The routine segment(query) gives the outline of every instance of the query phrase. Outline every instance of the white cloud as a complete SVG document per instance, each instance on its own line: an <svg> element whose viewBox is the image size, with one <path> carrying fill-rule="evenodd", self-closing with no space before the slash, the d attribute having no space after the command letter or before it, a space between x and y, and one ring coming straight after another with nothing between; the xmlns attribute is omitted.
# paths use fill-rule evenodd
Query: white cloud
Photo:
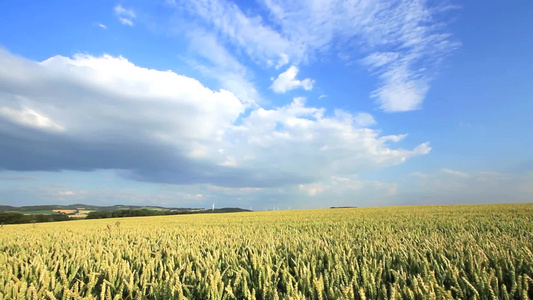
<svg viewBox="0 0 533 300"><path fill-rule="evenodd" d="M366 127L376 123L369 114L354 115L337 110L332 116L325 116L325 109L307 106L304 98L296 98L289 105L267 109L250 105L226 90L215 91L208 89L196 80L170 71L159 71L136 66L123 57L76 55L72 58L57 56L40 63L17 57L0 50L0 75L0 142L2 146L0 168L11 170L76 170L115 169L125 178L145 181L184 184L208 184L225 187L252 188L294 186L319 182L332 177L349 177L365 171L400 164L412 157L427 154L431 149L426 142L412 149L399 149L388 145L401 140L405 135L380 136L380 131ZM249 115L242 114L251 108Z"/></svg>
<svg viewBox="0 0 533 300"><path fill-rule="evenodd" d="M122 5L118 5L114 7L114 10L115 14L119 20L123 25L132 26L134 25L133 21L136 17L136 16L135 12L131 9L127 9L121 6Z"/></svg>
<svg viewBox="0 0 533 300"><path fill-rule="evenodd" d="M289 63L294 64L306 63L323 54L328 55L334 54L346 60L357 60L379 79L378 85L371 95L381 109L387 112L396 112L420 109L442 58L459 46L444 30L445 22L438 19L441 12L451 7L433 6L422 0L373 1L367 0L351 0L347 1L335 0L318 1L310 0L285 1L279 0L263 0L262 5L268 12L268 19L242 10L235 4L227 1L206 0L190 2L174 3L175 7L186 7L187 12L200 17L206 25L214 27L216 31L240 48L258 63L278 68Z"/></svg>
<svg viewBox="0 0 533 300"><path fill-rule="evenodd" d="M104 24L100 23L96 23L96 27L97 26L103 29L107 29L107 26Z"/></svg>
<svg viewBox="0 0 533 300"><path fill-rule="evenodd" d="M226 135L225 140L234 141L240 141L240 143L229 143L225 152L236 153L235 158L245 157L255 153L255 158L251 160L237 159L237 165L263 169L266 174L295 174L299 177L314 179L345 174L352 174L382 166L400 164L410 157L427 153L431 150L427 144L421 144L413 150L391 149L385 143L400 141L401 136L379 136L378 131L356 126L353 116L345 112L336 112L333 117L325 117L323 108L306 107L304 98L295 98L291 104L277 109L268 110L261 108L255 110L244 120L242 125L233 127ZM248 146L242 147L243 142Z"/></svg>
<svg viewBox="0 0 533 300"><path fill-rule="evenodd" d="M314 81L308 78L301 80L296 79L296 75L300 72L296 66L291 66L284 72L279 75L274 81L270 87L277 93L284 93L293 89L302 88L307 91L312 90Z"/></svg>
<svg viewBox="0 0 533 300"><path fill-rule="evenodd" d="M305 193L310 196L315 196L324 192L329 186L327 186L322 183L313 183L311 184L300 184L299 186L299 190Z"/></svg>

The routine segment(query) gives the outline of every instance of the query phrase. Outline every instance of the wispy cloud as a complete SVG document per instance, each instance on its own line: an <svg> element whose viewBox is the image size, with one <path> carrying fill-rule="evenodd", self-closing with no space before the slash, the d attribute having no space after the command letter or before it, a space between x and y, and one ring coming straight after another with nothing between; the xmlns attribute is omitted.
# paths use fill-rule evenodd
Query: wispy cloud
<svg viewBox="0 0 533 300"><path fill-rule="evenodd" d="M115 14L119 20L123 25L132 26L134 25L133 21L136 17L136 16L135 12L131 9L127 9L121 6L122 5L118 5L114 7L114 10Z"/></svg>
<svg viewBox="0 0 533 300"><path fill-rule="evenodd" d="M306 49L320 52L329 51L334 45L347 59L353 59L353 54L347 49L359 49L356 54L366 55L362 62L373 73L377 75L380 81L379 86L372 94L381 109L390 112L411 110L420 108L440 60L458 46L443 29L443 22L437 19L442 7L430 7L426 1L417 1L403 0L383 2L369 1L323 1L319 3L314 1L293 1L289 4L276 0L264 0L265 6L269 8L274 22L280 24L284 33L293 43L306 45Z"/></svg>
<svg viewBox="0 0 533 300"><path fill-rule="evenodd" d="M107 29L107 26L105 24L99 23L98 22L94 24L102 29Z"/></svg>
<svg viewBox="0 0 533 300"><path fill-rule="evenodd" d="M312 90L314 82L312 79L308 78L300 80L295 78L300 70L294 65L289 67L286 71L280 74L272 83L271 88L274 92L279 93L284 93L293 89L302 88L307 91Z"/></svg>
<svg viewBox="0 0 533 300"><path fill-rule="evenodd" d="M174 4L177 7L186 7L186 11L200 17L206 25L211 26L235 45L241 48L252 58L262 65L277 67L287 64L298 64L311 61L319 55L335 53L349 62L358 61L378 78L377 87L370 96L374 98L379 108L387 112L409 111L421 108L423 102L442 59L459 46L445 30L445 22L439 19L440 14L450 7L434 5L422 0L400 0L383 2L366 0L357 0L343 1L338 0L320 1L302 0L298 1L262 0L263 7L269 12L268 19L264 19L259 15L244 13L236 4L223 0L207 0Z"/></svg>
<svg viewBox="0 0 533 300"><path fill-rule="evenodd" d="M60 191L58 192L59 196L73 196L77 194L73 191L69 190L64 190L66 191Z"/></svg>
<svg viewBox="0 0 533 300"><path fill-rule="evenodd" d="M469 178L471 175L467 173L455 170L452 170L450 169L445 168L441 170L443 173L451 175L456 177L465 178Z"/></svg>
<svg viewBox="0 0 533 300"><path fill-rule="evenodd" d="M188 13L200 17L203 21L202 23L211 28L215 28L215 32L225 37L233 44L241 48L257 63L264 66L281 67L298 57L302 57L304 50L302 47L297 47L280 33L272 28L259 16L247 16L236 4L223 0L219 1L215 0L207 0L205 1L174 1L173 4L178 9L183 9Z"/></svg>
<svg viewBox="0 0 533 300"><path fill-rule="evenodd" d="M187 60L195 68L199 70L207 77L215 78L223 88L229 90L242 100L252 105L260 100L260 97L255 86L250 78L251 76L247 67L242 64L222 45L216 36L201 29L189 30L187 34L189 41L189 48L193 58Z"/></svg>

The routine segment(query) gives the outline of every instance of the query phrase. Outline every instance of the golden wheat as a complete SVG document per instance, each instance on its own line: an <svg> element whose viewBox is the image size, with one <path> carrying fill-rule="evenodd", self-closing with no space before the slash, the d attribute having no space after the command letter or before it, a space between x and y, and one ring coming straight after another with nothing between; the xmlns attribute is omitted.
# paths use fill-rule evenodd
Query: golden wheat
<svg viewBox="0 0 533 300"><path fill-rule="evenodd" d="M117 220L84 220L61 223L45 223L34 225L11 225L0 227L0 299L458 299L533 299L533 204L507 205L370 208L261 212L230 214L190 215L128 218Z"/></svg>

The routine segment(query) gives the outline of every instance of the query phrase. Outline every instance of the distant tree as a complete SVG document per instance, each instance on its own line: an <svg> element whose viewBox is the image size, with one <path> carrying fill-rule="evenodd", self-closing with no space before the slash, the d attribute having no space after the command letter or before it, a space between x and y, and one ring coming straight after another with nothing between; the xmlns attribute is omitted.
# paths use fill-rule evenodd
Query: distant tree
<svg viewBox="0 0 533 300"><path fill-rule="evenodd" d="M19 213L0 213L0 223L7 224L12 224L35 223L45 222L66 221L71 219L65 215L59 215L55 214L51 215L45 215L41 214L37 215L26 215Z"/></svg>

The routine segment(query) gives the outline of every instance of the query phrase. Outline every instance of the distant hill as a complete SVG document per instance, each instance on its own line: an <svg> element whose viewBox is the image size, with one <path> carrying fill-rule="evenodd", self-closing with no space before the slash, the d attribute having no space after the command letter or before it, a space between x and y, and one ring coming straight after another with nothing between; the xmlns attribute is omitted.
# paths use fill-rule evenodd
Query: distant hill
<svg viewBox="0 0 533 300"><path fill-rule="evenodd" d="M80 210L103 211L123 210L128 209L146 209L169 210L198 210L193 208L173 208L154 206L145 206L123 205L104 206L100 206L84 204L71 204L69 205L46 205L24 206L18 207L12 206L0 205L0 212L19 212L23 213L28 212L30 213L34 211L42 211L65 210Z"/></svg>
<svg viewBox="0 0 533 300"><path fill-rule="evenodd" d="M84 204L59 205L46 205L24 206L19 207L3 205L0 205L0 212L16 212L24 214L59 214L59 211L64 211L73 210L79 213L86 213L94 211L105 211L128 210L138 210L142 209L147 210L153 210L173 212L196 212L213 213L236 212L244 212L249 210L238 208L218 208L214 210L201 208L168 207L156 206L119 205L105 206L100 206Z"/></svg>

